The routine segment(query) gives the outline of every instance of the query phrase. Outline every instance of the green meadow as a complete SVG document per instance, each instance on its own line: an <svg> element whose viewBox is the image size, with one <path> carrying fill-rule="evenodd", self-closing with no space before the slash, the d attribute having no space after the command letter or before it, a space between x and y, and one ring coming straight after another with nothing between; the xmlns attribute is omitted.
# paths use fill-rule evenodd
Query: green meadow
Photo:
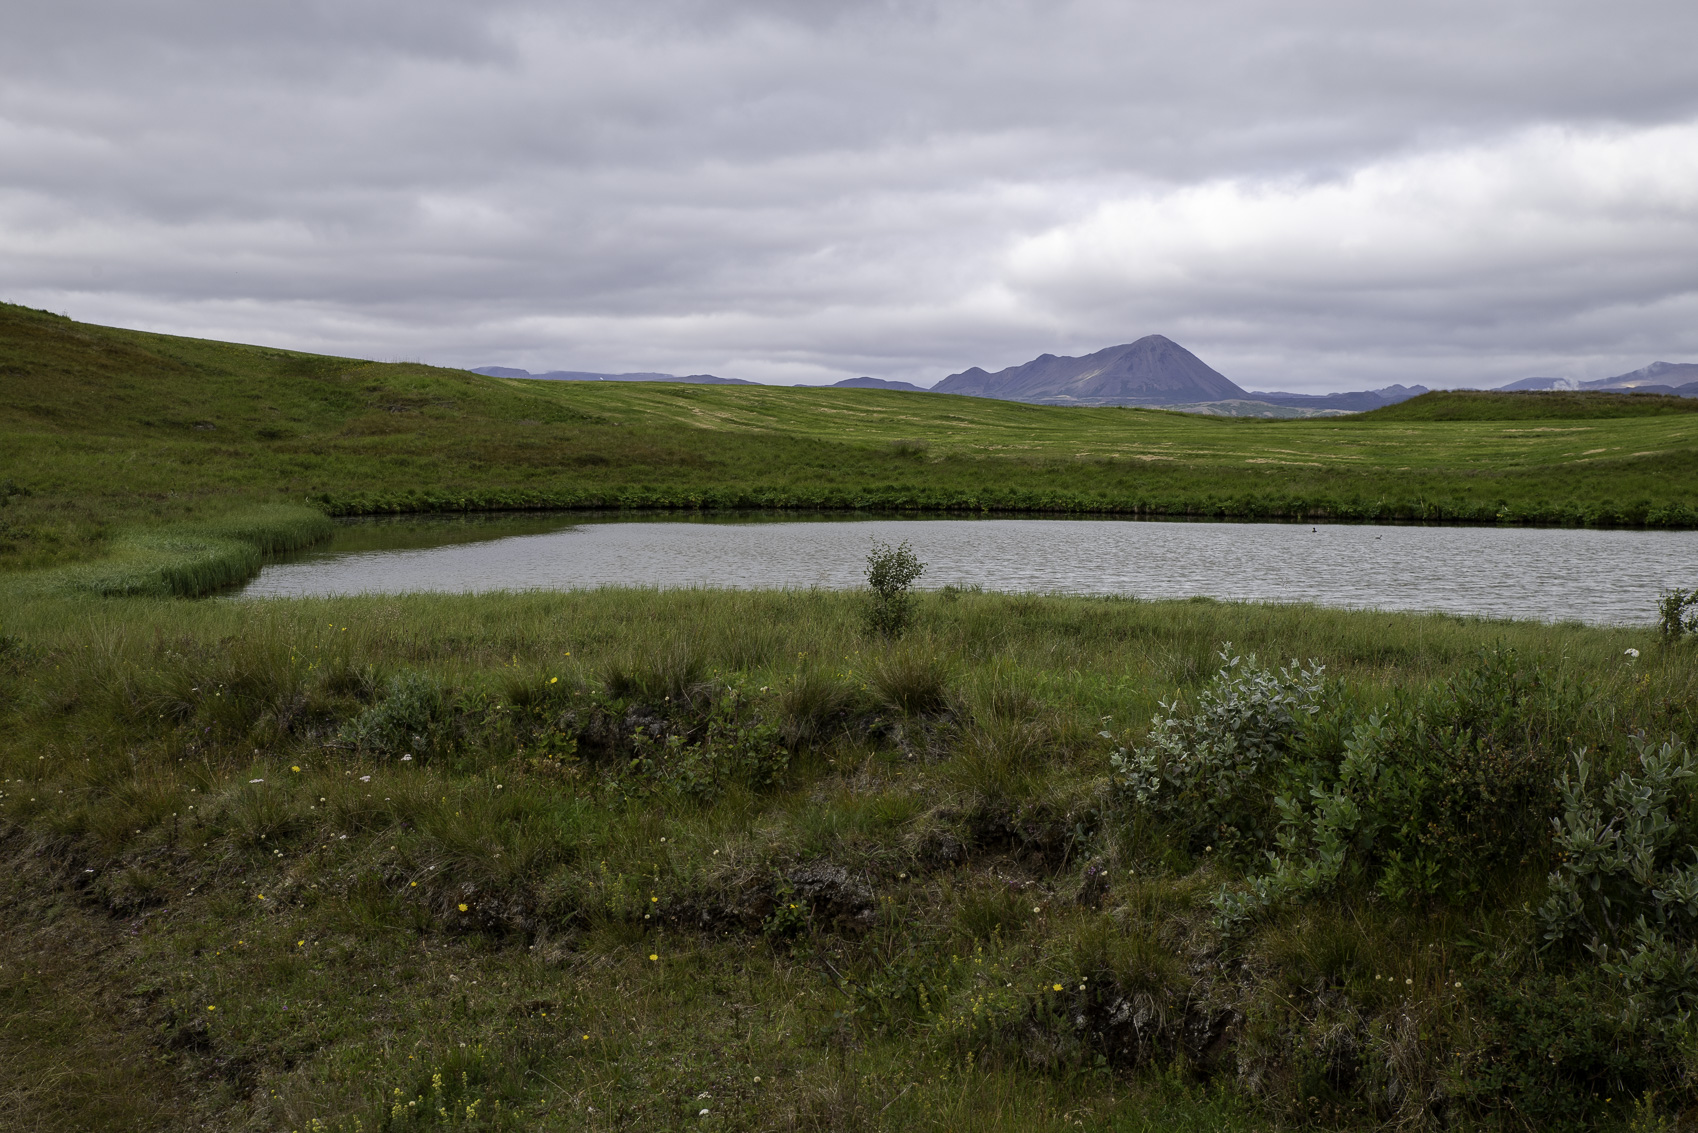
<svg viewBox="0 0 1698 1133"><path fill-rule="evenodd" d="M798 507L1544 521L1692 526L1693 415L1664 399L1444 395L1345 420L1253 421L856 391L523 382L111 330L6 306L0 310L0 894L0 1126L34 1130L851 1130L1676 1129L1698 1102L1698 649L1677 618L1664 632L1269 605L928 591L876 621L866 592L608 589L581 592L246 601L217 596L272 555L322 542L342 513L559 507Z"/></svg>

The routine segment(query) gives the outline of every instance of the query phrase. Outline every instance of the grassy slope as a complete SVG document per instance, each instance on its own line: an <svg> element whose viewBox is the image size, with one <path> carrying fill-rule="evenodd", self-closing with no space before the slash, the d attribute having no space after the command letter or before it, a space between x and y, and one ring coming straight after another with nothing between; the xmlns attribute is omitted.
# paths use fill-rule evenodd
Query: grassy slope
<svg viewBox="0 0 1698 1133"><path fill-rule="evenodd" d="M1698 399L1656 394L1609 391L1437 391L1360 415L1358 421L1514 421L1540 419L1597 420L1698 414Z"/></svg>
<svg viewBox="0 0 1698 1133"><path fill-rule="evenodd" d="M1051 509L1157 514L1698 524L1698 418L1681 415L1520 422L1367 417L1295 422L1224 420L1145 410L1046 408L980 399L897 392L515 381L409 364L380 364L90 326L17 306L0 306L0 480L24 491L0 490L0 567L63 564L113 550L114 533L208 520L265 504L343 512L525 506L781 506ZM312 537L310 516L286 520L282 542ZM148 563L146 547L126 552Z"/></svg>

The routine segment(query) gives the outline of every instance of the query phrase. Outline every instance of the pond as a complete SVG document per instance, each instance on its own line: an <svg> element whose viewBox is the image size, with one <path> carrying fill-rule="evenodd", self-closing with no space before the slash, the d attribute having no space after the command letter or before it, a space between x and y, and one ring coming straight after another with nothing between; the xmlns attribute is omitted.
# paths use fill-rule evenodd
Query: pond
<svg viewBox="0 0 1698 1133"><path fill-rule="evenodd" d="M481 516L347 521L330 546L266 566L238 595L245 598L580 588L608 585L761 588L844 588L860 585L871 542L907 540L927 567L921 587L981 587L990 590L1311 603L1335 607L1446 611L1459 614L1607 624L1653 624L1659 589L1698 586L1698 532L1569 529L1147 521L1089 518L882 518L748 514L700 517Z"/></svg>

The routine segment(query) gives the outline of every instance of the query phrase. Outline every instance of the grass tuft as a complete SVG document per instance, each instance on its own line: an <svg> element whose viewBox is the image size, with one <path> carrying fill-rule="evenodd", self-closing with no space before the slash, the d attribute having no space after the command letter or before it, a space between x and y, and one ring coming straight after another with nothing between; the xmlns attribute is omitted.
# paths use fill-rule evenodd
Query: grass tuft
<svg viewBox="0 0 1698 1133"><path fill-rule="evenodd" d="M937 654L935 645L915 643L893 646L872 655L867 666L867 684L879 705L909 717L931 715L943 711L950 698L953 665Z"/></svg>

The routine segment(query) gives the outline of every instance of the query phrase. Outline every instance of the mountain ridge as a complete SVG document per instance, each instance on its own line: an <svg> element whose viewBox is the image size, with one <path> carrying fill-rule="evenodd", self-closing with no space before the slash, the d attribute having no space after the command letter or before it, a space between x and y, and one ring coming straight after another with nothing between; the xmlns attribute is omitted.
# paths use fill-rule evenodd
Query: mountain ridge
<svg viewBox="0 0 1698 1133"><path fill-rule="evenodd" d="M868 376L863 376L838 381L825 388L840 388L892 390L907 392L933 392L924 387L900 380L881 379Z"/></svg>
<svg viewBox="0 0 1698 1133"><path fill-rule="evenodd" d="M953 394L1048 405L1101 406L1138 406L1231 416L1307 416L1368 412L1430 392L1426 386L1394 384L1376 389L1316 394L1245 390L1165 335L1154 334L1078 357L1042 354L1031 361L992 372L977 366L947 376L929 389L909 382L863 376L807 388L862 389ZM1655 362L1620 375L1585 381L1543 376L1526 378L1495 388L1500 391L1581 390L1628 391L1698 398L1698 363ZM721 385L755 385L760 383L708 374L682 375L642 372L616 374L561 370L537 373L510 367L486 366L471 369L486 376L564 381L662 382Z"/></svg>
<svg viewBox="0 0 1698 1133"><path fill-rule="evenodd" d="M1698 396L1698 363L1675 363L1656 361L1638 369L1610 377L1585 381L1551 377L1532 377L1519 380L1496 388L1500 392L1557 390L1631 390L1637 392L1668 394L1679 396Z"/></svg>

